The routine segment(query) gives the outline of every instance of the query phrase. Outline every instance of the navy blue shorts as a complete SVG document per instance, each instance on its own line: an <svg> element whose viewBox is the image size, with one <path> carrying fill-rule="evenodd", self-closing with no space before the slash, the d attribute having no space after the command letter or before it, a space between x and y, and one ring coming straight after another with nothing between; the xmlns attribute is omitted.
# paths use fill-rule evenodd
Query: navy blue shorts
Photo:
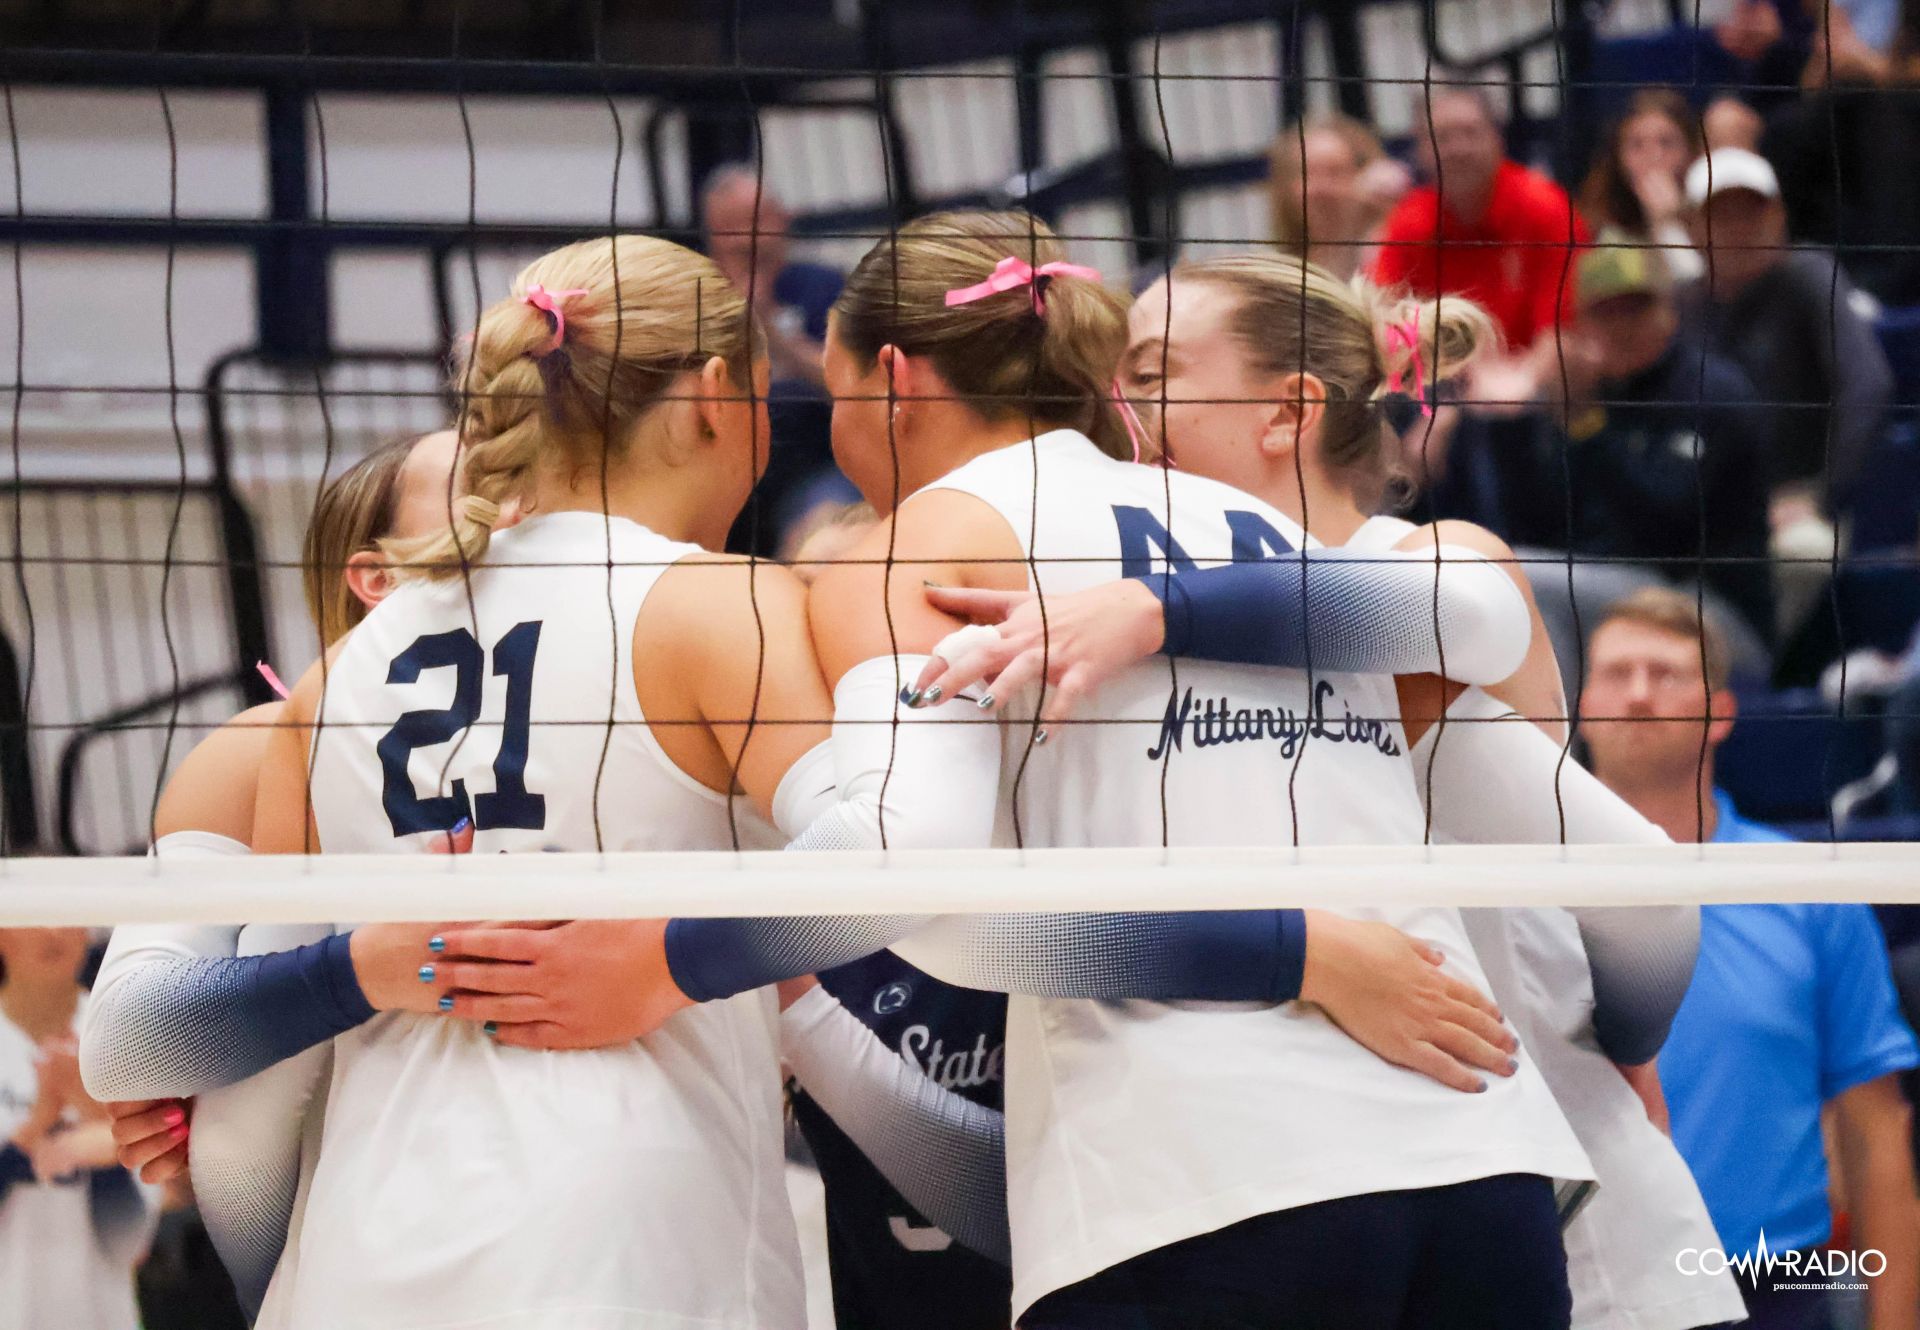
<svg viewBox="0 0 1920 1330"><path fill-rule="evenodd" d="M1020 1320L1021 1330L1567 1330L1572 1302L1552 1185L1536 1175L1506 1175L1449 1186L1354 1196L1266 1214L1144 1254L1042 1299Z"/></svg>

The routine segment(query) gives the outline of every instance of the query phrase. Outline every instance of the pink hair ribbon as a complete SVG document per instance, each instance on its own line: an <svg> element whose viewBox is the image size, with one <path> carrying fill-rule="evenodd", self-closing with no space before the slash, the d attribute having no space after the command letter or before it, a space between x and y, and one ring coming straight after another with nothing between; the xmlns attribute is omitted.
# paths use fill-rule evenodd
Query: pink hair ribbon
<svg viewBox="0 0 1920 1330"><path fill-rule="evenodd" d="M284 700L290 697L290 691L271 666L266 661L260 661L256 663L256 670L278 697Z"/></svg>
<svg viewBox="0 0 1920 1330"><path fill-rule="evenodd" d="M588 294L587 289L579 288L550 292L542 284L534 283L529 286L521 297L522 301L548 314L555 324L551 341L537 354L545 355L559 349L563 345L566 322L561 302Z"/></svg>
<svg viewBox="0 0 1920 1330"><path fill-rule="evenodd" d="M1421 351L1419 334L1420 312L1417 307L1410 317L1402 323L1392 325L1385 331L1388 353L1402 345L1411 352L1412 385L1411 394L1419 403L1423 415L1430 418L1435 414L1426 397L1426 381L1424 359ZM1391 372L1386 385L1389 392L1405 391L1403 372L1397 368Z"/></svg>
<svg viewBox="0 0 1920 1330"><path fill-rule="evenodd" d="M1008 256L999 261L988 279L973 286L951 289L945 293L945 303L949 308L969 303L1025 286L1032 287L1032 301L1035 314L1044 317L1045 309L1041 280L1064 276L1100 281L1102 276L1098 269L1062 261L1049 262L1037 268L1014 256Z"/></svg>

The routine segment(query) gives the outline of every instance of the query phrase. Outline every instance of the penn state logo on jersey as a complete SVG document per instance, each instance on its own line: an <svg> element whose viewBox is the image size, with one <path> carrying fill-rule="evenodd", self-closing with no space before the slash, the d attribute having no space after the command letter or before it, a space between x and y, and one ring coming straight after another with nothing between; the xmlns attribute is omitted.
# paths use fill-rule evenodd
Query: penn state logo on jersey
<svg viewBox="0 0 1920 1330"><path fill-rule="evenodd" d="M889 1016L904 1009L912 999L914 986L909 982L901 981L886 984L875 993L872 1005L873 1013L878 1016Z"/></svg>

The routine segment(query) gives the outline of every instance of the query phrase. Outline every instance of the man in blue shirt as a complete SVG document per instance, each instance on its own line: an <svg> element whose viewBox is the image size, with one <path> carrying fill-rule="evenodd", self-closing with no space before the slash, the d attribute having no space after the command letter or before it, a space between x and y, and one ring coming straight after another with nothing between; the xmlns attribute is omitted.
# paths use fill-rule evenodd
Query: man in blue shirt
<svg viewBox="0 0 1920 1330"><path fill-rule="evenodd" d="M1705 907L1696 973L1658 1063L1675 1141L1694 1173L1720 1235L1721 1253L1676 1253L1681 1261L1719 1262L1763 1249L1790 1257L1742 1284L1756 1330L1832 1330L1835 1286L1865 1285L1873 1330L1910 1330L1920 1323L1920 1212L1898 1072L1920 1063L1920 1049L1899 1014L1883 939L1868 905L1738 905ZM1734 724L1725 645L1700 619L1692 596L1652 587L1611 606L1591 638L1588 681L1581 700L1582 729L1595 775L1678 841L1765 842L1790 838L1743 818L1713 785L1714 750ZM1822 1114L1831 1113L1835 1159L1853 1222L1848 1256L1829 1255L1809 1274L1804 1254L1833 1238Z"/></svg>

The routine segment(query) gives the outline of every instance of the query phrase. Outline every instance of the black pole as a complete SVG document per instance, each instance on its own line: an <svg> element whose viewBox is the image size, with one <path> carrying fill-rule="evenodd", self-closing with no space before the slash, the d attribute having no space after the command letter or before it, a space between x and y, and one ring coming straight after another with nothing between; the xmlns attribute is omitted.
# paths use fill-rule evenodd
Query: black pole
<svg viewBox="0 0 1920 1330"><path fill-rule="evenodd" d="M265 355L282 360L316 360L325 356L330 340L328 246L324 232L294 228L266 232L256 248L256 294L259 343ZM269 175L269 216L276 221L308 221L311 217L308 140L306 119L307 95L302 85L284 80L265 87L265 117Z"/></svg>
<svg viewBox="0 0 1920 1330"><path fill-rule="evenodd" d="M1148 271L1162 264L1169 253L1168 220L1162 213L1163 191L1170 187L1168 164L1148 139L1135 90L1138 77L1132 54L1132 43L1144 30L1135 20L1139 7L1135 0L1114 0L1100 8L1102 48L1112 77L1109 82L1124 196L1138 268Z"/></svg>
<svg viewBox="0 0 1920 1330"><path fill-rule="evenodd" d="M0 856L31 852L40 843L28 728L19 661L10 639L0 632Z"/></svg>

